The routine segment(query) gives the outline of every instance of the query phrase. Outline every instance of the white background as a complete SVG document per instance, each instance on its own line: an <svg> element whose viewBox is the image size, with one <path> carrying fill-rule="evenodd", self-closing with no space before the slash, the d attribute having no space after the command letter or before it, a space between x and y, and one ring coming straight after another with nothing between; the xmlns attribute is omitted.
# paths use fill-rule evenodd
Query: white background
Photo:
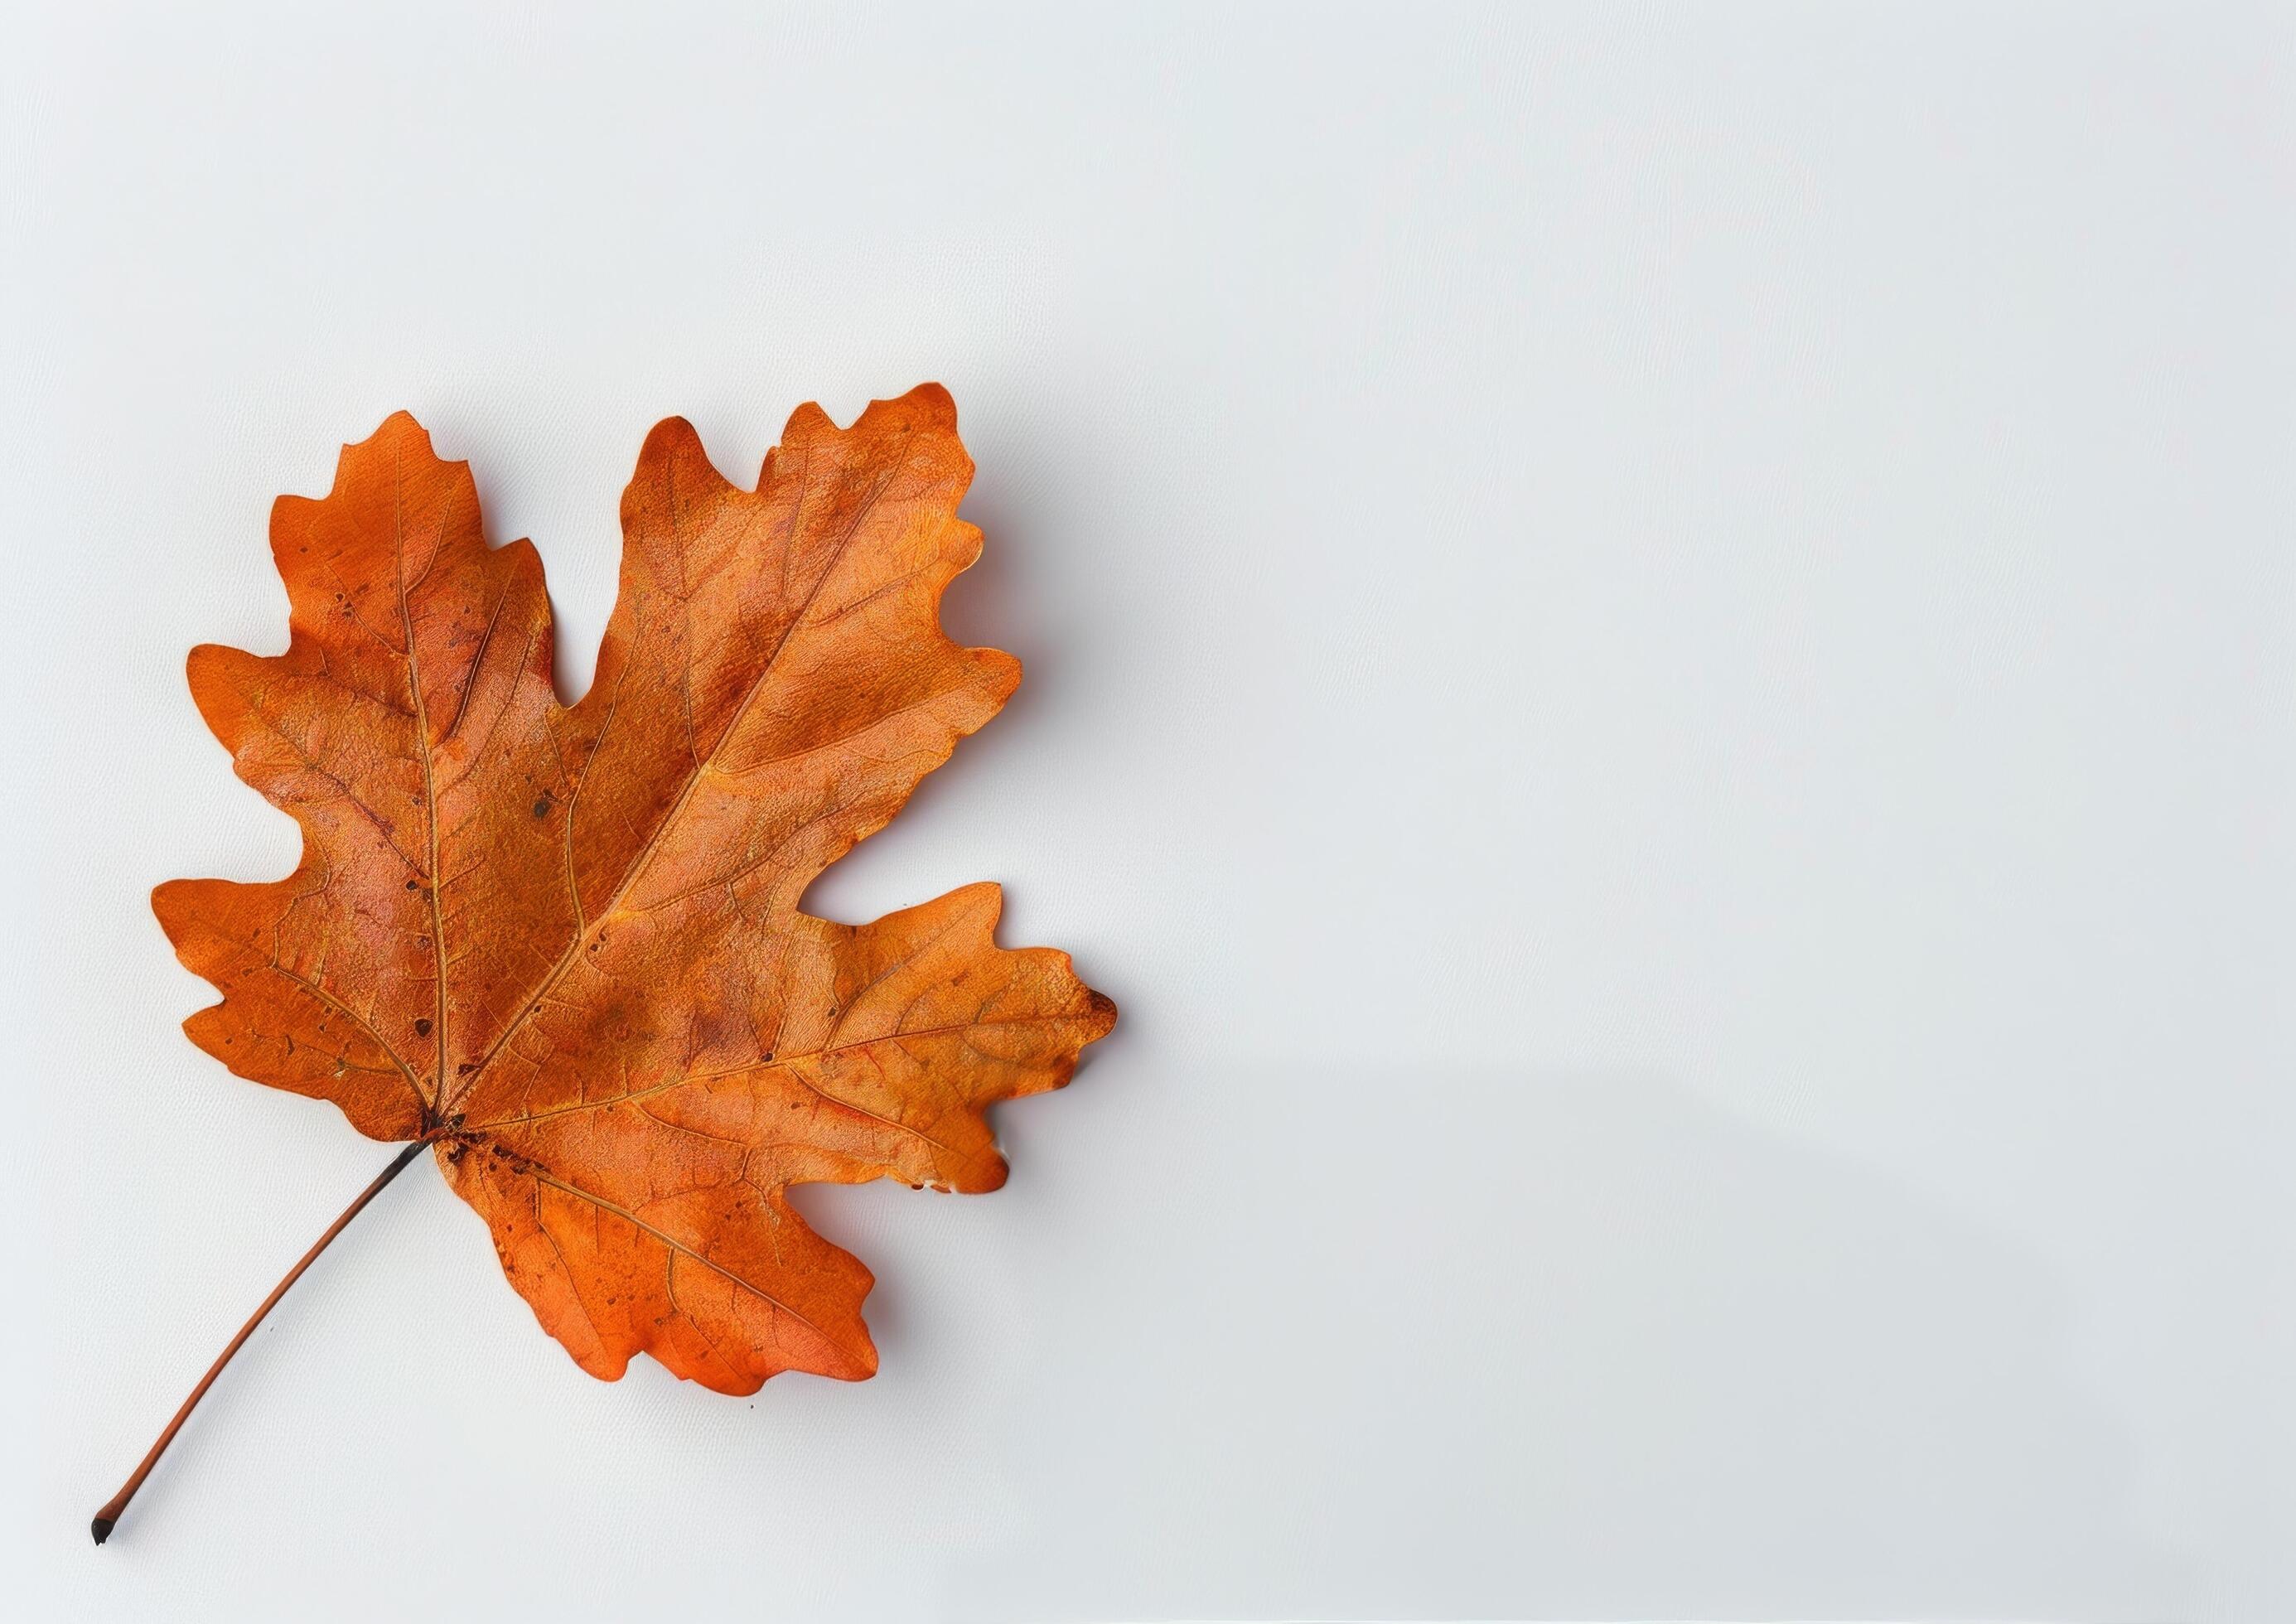
<svg viewBox="0 0 2296 1624"><path fill-rule="evenodd" d="M2276 1620L2296 1616L2296 27L2286 12L2184 6L1009 11L103 7L12 8L0 36L0 421L7 1144L0 1610L25 1619L1079 1619L1700 1615ZM808 1210L873 1266L883 1374L862 1387L792 1377L728 1401L640 1365L617 1387L582 1375L502 1280L480 1222L420 1163L315 1268L220 1384L107 1549L84 1528L210 1355L386 1154L320 1106L233 1080L175 1029L209 994L173 964L144 898L169 875L283 874L293 828L232 777L182 682L193 643L284 646L264 524L275 493L324 491L338 447L406 406L476 472L494 538L537 537L560 611L563 685L585 685L616 568L616 498L648 424L681 411L745 483L792 406L816 398L838 418L930 377L955 392L989 551L948 604L955 630L1027 660L1016 702L811 900L856 920L985 877L1009 884L1006 941L1065 945L1125 1014L1073 1090L999 1115L1015 1175L993 1198L829 1189Z"/></svg>

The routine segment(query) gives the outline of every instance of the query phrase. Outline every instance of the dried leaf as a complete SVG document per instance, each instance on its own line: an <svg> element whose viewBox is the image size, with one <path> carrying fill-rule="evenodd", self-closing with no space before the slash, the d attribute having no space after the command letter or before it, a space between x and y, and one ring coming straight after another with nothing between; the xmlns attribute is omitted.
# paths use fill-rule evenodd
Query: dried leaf
<svg viewBox="0 0 2296 1624"><path fill-rule="evenodd" d="M980 532L955 515L972 473L946 391L928 384L840 430L815 406L796 412L752 492L723 480L682 419L652 431L624 498L621 586L589 693L570 709L554 695L550 609L533 547L487 545L468 466L438 460L423 429L403 413L343 455L332 493L275 504L272 548L291 599L291 646L275 659L206 645L189 660L193 696L242 777L302 824L303 860L277 883L174 881L153 901L180 959L225 995L184 1023L193 1040L243 1078L332 1102L369 1137L430 1142L452 1185L485 1218L509 1278L586 1370L611 1380L639 1350L718 1390L745 1394L781 1370L865 1378L877 1360L860 1312L871 1274L804 1224L786 1198L792 1183L892 1178L956 1191L992 1191L1006 1174L983 1112L992 1103L1061 1086L1115 1013L1056 951L996 947L998 890L978 884L858 928L808 916L797 904L819 872L895 816L921 779L999 709L1021 675L1011 656L955 644L937 622L942 590L978 554Z"/></svg>

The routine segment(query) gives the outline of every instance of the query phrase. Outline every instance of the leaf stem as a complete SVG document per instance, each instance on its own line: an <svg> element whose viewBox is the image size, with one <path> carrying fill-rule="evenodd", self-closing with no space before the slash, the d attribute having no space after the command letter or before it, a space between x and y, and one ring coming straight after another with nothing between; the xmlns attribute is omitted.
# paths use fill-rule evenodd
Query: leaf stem
<svg viewBox="0 0 2296 1624"><path fill-rule="evenodd" d="M407 1144L328 1227L252 1314L193 1389L119 1492L97 1512L90 1525L96 1544L104 1544L129 1503L190 1415L229 1362L284 1294L363 1209L432 1142L432 1136L427 1135Z"/></svg>

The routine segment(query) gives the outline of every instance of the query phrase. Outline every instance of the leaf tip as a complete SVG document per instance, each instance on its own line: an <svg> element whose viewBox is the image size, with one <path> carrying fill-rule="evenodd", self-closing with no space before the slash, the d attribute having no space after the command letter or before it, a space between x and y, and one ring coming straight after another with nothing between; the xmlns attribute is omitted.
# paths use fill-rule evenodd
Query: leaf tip
<svg viewBox="0 0 2296 1624"><path fill-rule="evenodd" d="M978 648L970 651L976 666L981 673L989 693L999 706L1015 692L1022 680L1023 666L1020 659L1007 652L993 648Z"/></svg>
<svg viewBox="0 0 2296 1624"><path fill-rule="evenodd" d="M343 448L345 456L369 448L417 447L423 455L435 456L431 438L425 427L407 410L402 409L390 413L365 441L346 444Z"/></svg>
<svg viewBox="0 0 2296 1624"><path fill-rule="evenodd" d="M150 894L150 905L155 917L171 943L176 943L189 923L196 881L176 878L163 882L153 887Z"/></svg>
<svg viewBox="0 0 2296 1624"><path fill-rule="evenodd" d="M955 426L956 410L953 398L947 387L938 381L927 381L919 384L890 405L910 406L930 422L932 427L954 431Z"/></svg>
<svg viewBox="0 0 2296 1624"><path fill-rule="evenodd" d="M624 522L630 518L630 500L643 490L648 490L674 473L725 488L732 487L710 460L696 427L682 414L663 418L650 430L642 446L636 470L625 495ZM666 491L655 496L657 500L668 498Z"/></svg>

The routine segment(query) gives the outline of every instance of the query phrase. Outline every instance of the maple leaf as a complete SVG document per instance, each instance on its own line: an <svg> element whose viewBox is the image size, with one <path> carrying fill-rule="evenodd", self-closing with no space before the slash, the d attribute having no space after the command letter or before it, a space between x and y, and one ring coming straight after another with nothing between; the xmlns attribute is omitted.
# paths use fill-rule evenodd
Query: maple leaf
<svg viewBox="0 0 2296 1624"><path fill-rule="evenodd" d="M291 646L277 658L203 645L188 662L193 697L243 778L301 824L303 860L279 882L178 880L159 887L153 906L181 961L224 995L184 1023L193 1041L245 1079L333 1102L369 1137L413 1142L337 1227L424 1145L488 1226L506 1275L586 1371L613 1380L638 1351L714 1390L741 1395L788 1369L858 1380L877 1364L862 1314L868 1269L808 1226L786 1198L792 1183L892 1178L951 1191L995 1190L1006 1170L983 1113L992 1103L1059 1087L1115 1013L1055 950L997 947L998 889L979 884L859 927L807 915L799 899L824 868L894 816L921 780L999 709L1021 675L1010 655L950 641L937 620L943 588L978 555L980 532L955 515L972 473L946 390L927 384L839 430L816 406L797 410L752 492L722 479L683 419L652 431L623 499L621 585L588 694L570 709L554 696L551 617L539 559L529 542L488 545L468 465L438 460L423 429L404 413L344 453L328 496L278 500L271 545L291 601Z"/></svg>

